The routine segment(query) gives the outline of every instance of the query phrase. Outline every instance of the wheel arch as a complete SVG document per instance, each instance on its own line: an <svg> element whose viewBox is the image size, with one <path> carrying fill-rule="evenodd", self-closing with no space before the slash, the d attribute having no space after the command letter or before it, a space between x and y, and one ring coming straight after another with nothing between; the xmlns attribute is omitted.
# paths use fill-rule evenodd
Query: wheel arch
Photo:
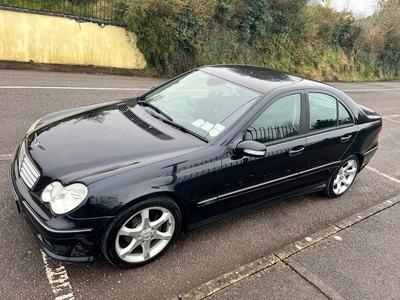
<svg viewBox="0 0 400 300"><path fill-rule="evenodd" d="M364 158L360 153L356 153L355 155L358 159L359 163L358 168L358 172L362 171L361 170L362 165L363 167Z"/></svg>
<svg viewBox="0 0 400 300"><path fill-rule="evenodd" d="M360 169L362 158L357 152L353 154L348 156L341 161L338 167L334 169L325 185L324 194L331 198L335 198L340 196L344 194L350 187L354 182L357 175L360 172L361 168ZM351 174L353 172L347 172L347 170L342 170L343 166L350 160L354 160L357 165L357 169L353 177ZM347 181L348 178L350 178L350 182ZM339 191L335 191L336 188ZM335 183L336 178L337 182ZM343 189L343 185L345 188Z"/></svg>
<svg viewBox="0 0 400 300"><path fill-rule="evenodd" d="M185 231L187 227L188 223L189 215L189 211L187 206L181 198L176 194L170 191L162 191L158 192L145 194L131 200L127 201L114 213L114 217L109 219L107 223L104 226L99 234L99 237L97 241L96 245L98 245L104 233L110 224L114 219L118 215L132 206L136 204L149 198L154 198L161 197L165 196L171 199L178 207L180 211L182 220L181 231Z"/></svg>
<svg viewBox="0 0 400 300"><path fill-rule="evenodd" d="M165 193L155 193L155 194L144 196L129 202L118 210L114 217L110 219L104 227L97 241L96 247L110 263L120 267L125 267L129 268L142 266L160 257L176 240L182 231L182 213L176 201ZM118 237L122 228L135 217L134 225L130 224L129 228L137 228L139 231L128 233L124 230L122 237ZM150 211L154 211L153 215L155 223L151 226ZM168 211L170 215L165 220L164 211ZM144 216L140 211L148 211ZM132 246L127 252L123 253L124 250ZM136 227L138 223L143 224L143 226ZM161 233L157 233L160 227ZM153 245L153 234L155 242ZM169 219L173 216L174 219ZM165 233L170 235L163 235Z"/></svg>

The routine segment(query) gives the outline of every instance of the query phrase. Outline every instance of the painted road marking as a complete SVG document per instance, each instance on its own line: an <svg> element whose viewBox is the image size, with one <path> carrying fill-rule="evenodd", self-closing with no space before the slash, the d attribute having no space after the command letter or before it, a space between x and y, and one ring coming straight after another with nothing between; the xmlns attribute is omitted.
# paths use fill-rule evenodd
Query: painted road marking
<svg viewBox="0 0 400 300"><path fill-rule="evenodd" d="M54 87L42 86L44 87L38 86L0 86L0 89L49 89L70 90L100 90L121 91L147 91L151 90L147 88L104 88L98 87L100 88L92 87Z"/></svg>
<svg viewBox="0 0 400 300"><path fill-rule="evenodd" d="M391 118L399 118L400 116L399 114L394 115L382 116L382 119L390 121L396 123L400 124L400 121L394 120Z"/></svg>
<svg viewBox="0 0 400 300"><path fill-rule="evenodd" d="M12 154L0 154L0 161L12 160Z"/></svg>
<svg viewBox="0 0 400 300"><path fill-rule="evenodd" d="M400 124L400 122L398 121L387 118L385 119L388 120L392 122Z"/></svg>
<svg viewBox="0 0 400 300"><path fill-rule="evenodd" d="M400 88L378 88L376 89L348 89L350 90L341 89L341 91L346 92L355 92L372 91L391 91L400 90Z"/></svg>
<svg viewBox="0 0 400 300"><path fill-rule="evenodd" d="M69 279L65 267L61 263L48 258L46 254L41 250L41 251L47 277L50 284L52 290L55 296L55 300L71 300L75 299L72 288L71 284L69 283Z"/></svg>
<svg viewBox="0 0 400 300"><path fill-rule="evenodd" d="M378 174L395 182L400 183L400 180L397 179L381 172L369 166L366 166L367 169L372 171Z"/></svg>

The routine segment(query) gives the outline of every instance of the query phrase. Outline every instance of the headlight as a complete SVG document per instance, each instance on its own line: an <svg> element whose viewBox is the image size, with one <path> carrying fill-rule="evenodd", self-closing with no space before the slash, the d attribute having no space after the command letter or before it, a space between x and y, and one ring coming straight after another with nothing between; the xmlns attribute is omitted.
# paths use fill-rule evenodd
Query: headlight
<svg viewBox="0 0 400 300"><path fill-rule="evenodd" d="M27 133L28 134L36 128L38 124L41 120L41 118L39 119L32 124L28 130Z"/></svg>
<svg viewBox="0 0 400 300"><path fill-rule="evenodd" d="M85 200L88 191L86 186L79 183L75 183L64 187L61 183L55 181L46 186L41 196L43 202L49 203L53 212L58 215L65 214L71 211L81 204Z"/></svg>

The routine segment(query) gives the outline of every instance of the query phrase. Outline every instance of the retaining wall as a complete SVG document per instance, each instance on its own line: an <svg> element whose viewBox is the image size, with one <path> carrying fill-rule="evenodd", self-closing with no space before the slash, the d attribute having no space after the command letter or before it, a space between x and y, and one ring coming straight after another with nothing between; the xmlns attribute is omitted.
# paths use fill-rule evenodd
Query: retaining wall
<svg viewBox="0 0 400 300"><path fill-rule="evenodd" d="M136 46L136 36L122 28L110 25L100 25L88 22L82 23L75 20L61 17L50 16L4 10L0 10L0 60L23 62L31 62L49 64L84 65L90 65L102 67L111 67L129 69L142 69L147 65L143 55Z"/></svg>

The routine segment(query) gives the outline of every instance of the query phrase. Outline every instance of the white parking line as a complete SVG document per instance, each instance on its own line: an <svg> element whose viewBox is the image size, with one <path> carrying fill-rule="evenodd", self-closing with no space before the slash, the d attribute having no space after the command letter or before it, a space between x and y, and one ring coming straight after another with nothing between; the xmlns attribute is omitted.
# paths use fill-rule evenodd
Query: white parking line
<svg viewBox="0 0 400 300"><path fill-rule="evenodd" d="M0 154L0 161L3 161L12 160L12 154Z"/></svg>
<svg viewBox="0 0 400 300"><path fill-rule="evenodd" d="M44 87L38 86L0 86L0 89L49 89L70 90L100 90L121 91L147 91L151 89L145 88L104 88L98 87L100 88L92 87L56 87L42 86Z"/></svg>
<svg viewBox="0 0 400 300"><path fill-rule="evenodd" d="M400 122L398 121L387 118L386 119L386 120L396 123L400 124Z"/></svg>
<svg viewBox="0 0 400 300"><path fill-rule="evenodd" d="M394 115L382 116L383 119L389 118L393 118L400 117L400 115L398 114Z"/></svg>
<svg viewBox="0 0 400 300"><path fill-rule="evenodd" d="M71 300L75 299L72 288L71 284L69 283L69 279L65 267L59 262L53 260L49 260L46 254L41 250L41 251L47 277L50 284L52 290L55 295L55 300Z"/></svg>
<svg viewBox="0 0 400 300"><path fill-rule="evenodd" d="M378 174L395 182L400 183L400 180L397 179L388 175L377 170L369 166L366 166L367 169L372 171Z"/></svg>
<svg viewBox="0 0 400 300"><path fill-rule="evenodd" d="M373 91L391 91L400 90L400 88L378 88L374 89L348 89L350 90L340 89L344 92L356 92Z"/></svg>
<svg viewBox="0 0 400 300"><path fill-rule="evenodd" d="M399 114L395 114L395 115L382 116L382 119L390 121L395 123L400 124L400 121L394 120L391 118L399 118L400 116Z"/></svg>

